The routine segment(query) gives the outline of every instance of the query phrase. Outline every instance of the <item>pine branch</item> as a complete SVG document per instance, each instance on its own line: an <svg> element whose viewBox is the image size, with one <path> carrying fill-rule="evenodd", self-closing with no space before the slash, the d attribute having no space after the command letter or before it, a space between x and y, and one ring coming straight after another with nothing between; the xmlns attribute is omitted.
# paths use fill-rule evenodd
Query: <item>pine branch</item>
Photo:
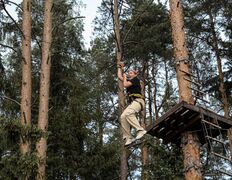
<svg viewBox="0 0 232 180"><path fill-rule="evenodd" d="M22 10L21 6L16 3L12 1L8 0L7 2L13 4L19 8L21 10Z"/></svg>
<svg viewBox="0 0 232 180"><path fill-rule="evenodd" d="M17 101L9 97L5 96L0 96L0 98L6 99L11 101L19 105L20 106L22 105Z"/></svg>
<svg viewBox="0 0 232 180"><path fill-rule="evenodd" d="M15 52L17 52L13 47L0 43L0 46L2 46L10 49L14 51Z"/></svg>
<svg viewBox="0 0 232 180"><path fill-rule="evenodd" d="M22 35L24 39L25 37L23 31L21 29L18 24L10 14L7 9L6 9L4 0L1 0L2 6L3 9L12 21L13 21L17 28L20 32Z"/></svg>
<svg viewBox="0 0 232 180"><path fill-rule="evenodd" d="M54 29L63 24L69 21L74 20L81 18L85 18L85 16L78 16L76 17L72 17L65 20L60 23L56 26L54 27L52 31L54 31Z"/></svg>

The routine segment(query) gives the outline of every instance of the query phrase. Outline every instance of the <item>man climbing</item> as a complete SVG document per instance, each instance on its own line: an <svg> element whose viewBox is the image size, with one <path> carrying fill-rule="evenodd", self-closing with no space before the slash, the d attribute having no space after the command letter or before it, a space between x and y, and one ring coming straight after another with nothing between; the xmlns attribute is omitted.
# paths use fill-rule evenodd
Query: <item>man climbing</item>
<svg viewBox="0 0 232 180"><path fill-rule="evenodd" d="M143 110L145 106L144 98L141 93L141 88L140 81L137 76L138 75L138 71L134 70L129 70L128 74L123 73L123 69L124 65L125 64L121 63L119 64L118 65L118 71L117 73L118 77L123 83L124 88L126 88L129 101L129 105L127 107L123 112L121 115L120 120L122 128L123 139L125 142L125 146L127 146L133 142L134 141L140 139L146 134L146 130L144 130L144 128L140 126L138 119L136 117L136 113L137 113ZM131 133L131 127L135 128L137 133L137 134L136 138L133 137Z"/></svg>

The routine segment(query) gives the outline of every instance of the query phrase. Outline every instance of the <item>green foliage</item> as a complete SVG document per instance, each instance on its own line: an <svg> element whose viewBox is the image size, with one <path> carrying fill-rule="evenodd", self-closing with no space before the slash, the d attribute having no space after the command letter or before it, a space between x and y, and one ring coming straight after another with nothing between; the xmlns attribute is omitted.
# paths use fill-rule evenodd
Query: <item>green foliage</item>
<svg viewBox="0 0 232 180"><path fill-rule="evenodd" d="M21 125L18 120L11 120L6 118L0 117L0 143L0 179L16 179L14 178L24 179L26 176L29 177L36 172L38 160L36 155L32 150L32 153L28 153L24 155L20 155L19 148L18 144L21 136L22 139L27 138L31 140L32 142L36 142L38 138L40 138L43 134L36 126L32 126L28 127L24 126Z"/></svg>
<svg viewBox="0 0 232 180"><path fill-rule="evenodd" d="M232 5L231 1L227 0L213 1L203 1L189 0L184 2L185 16L185 24L187 29L188 41L188 46L190 53L190 58L193 72L197 73L198 81L204 85L201 88L208 92L214 99L210 105L211 107L218 111L222 108L217 105L222 106L221 101L222 98L219 91L219 79L218 74L217 59L220 58L222 62L225 85L227 96L230 97L231 91L230 85L231 81L230 75L231 67L230 62L231 56L230 45L231 33L230 28L231 24L231 20L228 19L229 15L231 18L231 10L227 9ZM215 49L215 41L213 38L213 30L212 25L214 26L216 38L218 49L216 53ZM231 105L231 99L229 98L230 103ZM212 20L210 17L213 18L213 23Z"/></svg>
<svg viewBox="0 0 232 180"><path fill-rule="evenodd" d="M26 178L27 177L31 177L31 176L36 174L38 161L37 157L35 153L25 154L27 155L22 155L19 153L9 151L4 154L1 155L0 168L1 168L0 173L0 179L4 179L8 180L17 179L22 180Z"/></svg>
<svg viewBox="0 0 232 180"><path fill-rule="evenodd" d="M32 142L36 142L42 136L48 138L49 132L44 133L34 125L28 126L22 125L19 120L12 120L1 117L0 120L1 128L1 132L6 133L7 133L6 137L7 137L13 142L18 142L20 137L23 141L27 139L28 140L29 138Z"/></svg>
<svg viewBox="0 0 232 180"><path fill-rule="evenodd" d="M93 142L92 147L93 145L93 149L91 149L84 154L83 154L81 162L82 162L82 166L80 168L79 166L79 171L82 178L89 180L94 179L104 179L108 180L116 178L120 177L119 176L119 158L117 148L119 151L119 147L118 143L112 143L103 146L99 144Z"/></svg>
<svg viewBox="0 0 232 180"><path fill-rule="evenodd" d="M158 178L165 179L183 179L183 171L182 173L183 165L183 161L182 156L180 152L180 148L173 144L165 145L164 145L157 140L153 141L153 143L149 148L152 158L149 165L147 167L148 173L150 178L148 179L160 179Z"/></svg>
<svg viewBox="0 0 232 180"><path fill-rule="evenodd" d="M165 7L161 4L157 4L149 2L145 2L141 4L141 1L140 4L137 8L132 14L132 18L122 22L125 27L123 30L125 38L124 44L125 42L126 55L128 51L134 56L138 58L142 58L148 60L155 56L154 55L167 58L167 49L171 42L171 37L170 26L167 11ZM132 26L132 28L129 34L127 33Z"/></svg>

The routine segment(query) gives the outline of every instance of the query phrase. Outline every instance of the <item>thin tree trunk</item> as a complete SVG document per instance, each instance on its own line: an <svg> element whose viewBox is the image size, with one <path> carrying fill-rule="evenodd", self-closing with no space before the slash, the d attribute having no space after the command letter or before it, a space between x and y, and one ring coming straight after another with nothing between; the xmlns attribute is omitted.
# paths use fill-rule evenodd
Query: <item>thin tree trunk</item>
<svg viewBox="0 0 232 180"><path fill-rule="evenodd" d="M31 124L31 86L32 82L31 77L31 4L30 0L23 0L23 16L22 29L23 33L22 42L22 77L21 98L21 124L24 126L30 126ZM30 140L26 137L22 138L21 137L20 146L20 153L24 155L30 151Z"/></svg>
<svg viewBox="0 0 232 180"><path fill-rule="evenodd" d="M122 60L122 48L121 41L120 28L120 24L118 10L118 4L119 4L118 0L114 0L114 27L116 39L116 48L117 64L119 64ZM127 170L128 172L127 162L126 149L125 149L123 140L121 140L120 159L120 179L122 180L126 180L127 178ZM122 81L118 80L118 88L119 106L119 114L120 116L125 107L125 99L123 83Z"/></svg>
<svg viewBox="0 0 232 180"><path fill-rule="evenodd" d="M165 93L163 101L165 105L166 104L164 107L168 109L170 108L170 90L169 77L167 65L166 58L164 61L165 78Z"/></svg>
<svg viewBox="0 0 232 180"><path fill-rule="evenodd" d="M36 144L37 155L39 159L37 178L37 180L41 180L46 179L45 172L46 161L47 143L46 134L48 126L48 120L49 96L50 78L51 56L51 52L52 30L52 11L51 13L53 1L51 0L47 0L45 1L44 22L43 40L42 45L42 61L41 66L40 83L39 112L38 123L38 127L43 133L42 137L39 140Z"/></svg>
<svg viewBox="0 0 232 180"><path fill-rule="evenodd" d="M211 30L212 34L212 48L216 56L217 63L219 76L219 83L220 83L219 87L219 91L222 97L223 106L224 112L224 116L227 118L229 118L229 105L227 96L225 88L224 80L224 76L222 70L222 64L221 57L218 45L218 40L215 29L215 25L213 16L211 12L212 11L209 11L210 23ZM232 129L231 127L228 131L228 136L230 147L230 151L232 155Z"/></svg>
<svg viewBox="0 0 232 180"><path fill-rule="evenodd" d="M148 161L148 148L146 146L142 146L142 150L141 148L142 154L142 171L141 180L147 180L148 178L148 173L147 169ZM145 98L145 84L146 84L145 82L147 78L147 63L144 61L142 77L142 81L141 86L142 94ZM141 113L141 125L145 130L146 128L146 109L145 107Z"/></svg>
<svg viewBox="0 0 232 180"><path fill-rule="evenodd" d="M229 109L228 100L225 89L224 80L224 76L223 76L221 60L220 53L218 46L218 42L216 33L215 28L214 20L213 16L211 12L209 12L210 19L210 23L212 35L212 47L214 52L216 56L217 63L219 76L219 81L220 85L219 87L219 91L222 97L224 113L225 117L229 118Z"/></svg>
<svg viewBox="0 0 232 180"><path fill-rule="evenodd" d="M184 60L188 60L188 53L185 38L184 26L183 15L183 11L182 7L181 0L169 0L170 8L170 14L172 31L172 35L174 50L174 55L176 63L177 78L178 82L179 90L179 95L180 101L185 101L188 103L193 104L193 99L191 91L188 87L190 87L190 82L183 79L187 74L182 71L189 72L189 63L184 62ZM202 179L201 169L200 162L200 146L197 135L193 133L189 132L182 133L182 144L181 144L183 152L184 160L184 175L186 180L198 180Z"/></svg>
<svg viewBox="0 0 232 180"><path fill-rule="evenodd" d="M149 122L148 126L151 125L152 125L153 121L152 123L153 118L152 109L152 92L151 85L151 81L150 79L147 83L148 89L148 106L149 118ZM149 75L147 70L147 72L147 78Z"/></svg>
<svg viewBox="0 0 232 180"><path fill-rule="evenodd" d="M99 143L102 147L103 145L103 141L104 127L103 116L101 106L101 97L100 92L97 96L96 105L96 116L98 124ZM96 80L97 84L97 88L100 89L100 76L98 76Z"/></svg>
<svg viewBox="0 0 232 180"><path fill-rule="evenodd" d="M155 69L155 65L153 61L152 70L152 80L154 84L154 95L153 93L154 107L155 119L154 121L158 119L159 115L158 115L159 113L157 103L157 89L156 80L157 70ZM153 124L155 123L153 122L152 122Z"/></svg>

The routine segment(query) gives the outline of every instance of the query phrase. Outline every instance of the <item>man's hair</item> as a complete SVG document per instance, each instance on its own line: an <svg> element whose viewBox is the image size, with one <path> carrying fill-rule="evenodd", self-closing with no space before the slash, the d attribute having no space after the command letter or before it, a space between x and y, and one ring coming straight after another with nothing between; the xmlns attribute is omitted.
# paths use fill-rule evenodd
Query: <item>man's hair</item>
<svg viewBox="0 0 232 180"><path fill-rule="evenodd" d="M130 70L129 68L127 72L132 71L137 75L139 74L139 71L138 70L134 68L130 68Z"/></svg>

